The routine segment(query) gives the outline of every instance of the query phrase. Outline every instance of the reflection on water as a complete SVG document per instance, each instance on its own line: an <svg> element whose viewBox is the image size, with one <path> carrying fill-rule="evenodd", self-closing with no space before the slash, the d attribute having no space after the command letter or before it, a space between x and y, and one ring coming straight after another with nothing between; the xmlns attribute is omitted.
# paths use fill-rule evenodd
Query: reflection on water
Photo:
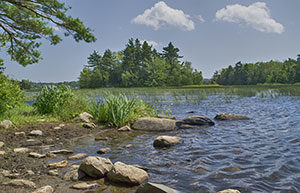
<svg viewBox="0 0 300 193"><path fill-rule="evenodd" d="M242 97L235 95L225 97L221 94L214 94L201 98L201 102L182 100L176 102L171 94L167 95L166 99L157 103L168 106L178 120L191 115L201 115L212 118L218 113L226 112L249 116L251 120L235 121L216 121L215 126L198 130L179 130L164 134L179 136L183 138L184 143L167 150L158 150L153 148L152 142L160 133L128 134L106 141L94 141L92 137L79 141L73 149L77 152L84 152L94 156L99 148L108 147L113 150L103 156L110 158L113 162L120 161L130 164L138 164L149 168L150 181L164 184L183 192L216 192L223 189L232 188L238 189L242 192L300 192L300 99L292 96L280 96L272 97L272 91L266 90L265 93L269 93L268 97L261 97L263 92L259 92L247 97ZM133 148L125 148L129 144L133 144ZM191 98L196 98L196 94L187 96ZM189 111L195 111L195 114L188 114Z"/></svg>

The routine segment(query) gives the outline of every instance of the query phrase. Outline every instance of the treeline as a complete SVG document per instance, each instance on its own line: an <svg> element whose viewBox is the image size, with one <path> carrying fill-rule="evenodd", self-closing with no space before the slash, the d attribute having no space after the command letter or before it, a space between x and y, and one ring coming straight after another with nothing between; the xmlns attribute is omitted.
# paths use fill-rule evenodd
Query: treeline
<svg viewBox="0 0 300 193"><path fill-rule="evenodd" d="M300 82L300 55L298 55L297 59L289 59L282 62L274 61L253 63L249 63L243 64L239 61L234 67L230 66L214 73L212 80L216 83L223 85L253 85L267 83L276 83L291 84L295 83Z"/></svg>
<svg viewBox="0 0 300 193"><path fill-rule="evenodd" d="M55 83L38 82L34 82L27 80L23 80L19 81L15 80L15 83L19 85L19 87L23 90L34 91L41 90L43 87L48 86L58 86L63 85L67 86L72 89L78 89L79 87L79 82L77 81L73 81L67 82L67 81Z"/></svg>
<svg viewBox="0 0 300 193"><path fill-rule="evenodd" d="M137 38L136 40L130 39L124 50L119 52L112 52L110 49L106 50L102 56L95 50L88 58L88 65L86 65L80 75L79 82L81 88L119 87L152 87L175 86L198 84L202 84L203 80L202 73L192 68L191 63L187 61L183 62L180 61L179 49L173 46L174 45L170 42L167 47L164 47L162 53L158 53L156 49L153 49L145 40L142 44Z"/></svg>

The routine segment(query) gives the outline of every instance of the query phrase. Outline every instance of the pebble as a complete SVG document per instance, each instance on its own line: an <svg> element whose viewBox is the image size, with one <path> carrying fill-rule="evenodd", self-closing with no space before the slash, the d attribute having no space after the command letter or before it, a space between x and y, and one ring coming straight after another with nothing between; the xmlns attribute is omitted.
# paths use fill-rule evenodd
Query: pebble
<svg viewBox="0 0 300 193"><path fill-rule="evenodd" d="M30 151L28 148L15 148L14 151L16 153L26 153Z"/></svg>
<svg viewBox="0 0 300 193"><path fill-rule="evenodd" d="M38 189L31 193L53 193L54 191L54 189L49 185L45 186L44 186Z"/></svg>
<svg viewBox="0 0 300 193"><path fill-rule="evenodd" d="M28 170L26 171L28 175L34 175L35 174L32 170Z"/></svg>
<svg viewBox="0 0 300 193"><path fill-rule="evenodd" d="M78 190L90 189L95 188L99 186L100 185L96 183L92 184L88 184L85 182L81 182L83 183L79 183L72 186L73 189L80 189Z"/></svg>
<svg viewBox="0 0 300 193"><path fill-rule="evenodd" d="M1 149L4 145L4 142L1 142L0 140L0 147Z"/></svg>
<svg viewBox="0 0 300 193"><path fill-rule="evenodd" d="M52 170L50 170L48 171L48 175L54 176L58 176L59 175L59 171L56 169Z"/></svg>
<svg viewBox="0 0 300 193"><path fill-rule="evenodd" d="M48 164L48 167L55 168L62 168L67 166L68 165L68 161L67 160L63 160L63 161L56 162Z"/></svg>
<svg viewBox="0 0 300 193"><path fill-rule="evenodd" d="M36 186L34 182L28 180L18 179L13 179L15 180L11 180L7 182L4 182L3 185L19 186L24 187L35 188Z"/></svg>
<svg viewBox="0 0 300 193"><path fill-rule="evenodd" d="M4 151L0 151L0 155L3 155L7 152Z"/></svg>
<svg viewBox="0 0 300 193"><path fill-rule="evenodd" d="M128 132L133 130L128 126L125 126L120 128L117 130L120 132Z"/></svg>
<svg viewBox="0 0 300 193"><path fill-rule="evenodd" d="M0 173L1 174L5 177L12 178L17 178L21 175L18 173L12 173L8 170L2 170Z"/></svg>
<svg viewBox="0 0 300 193"><path fill-rule="evenodd" d="M42 144L42 142L37 140L31 139L27 139L29 140L25 140L27 141L22 144L23 147L36 146L41 146Z"/></svg>
<svg viewBox="0 0 300 193"><path fill-rule="evenodd" d="M29 157L38 158L44 158L47 156L45 154L41 154L33 152L30 152L29 155Z"/></svg>
<svg viewBox="0 0 300 193"><path fill-rule="evenodd" d="M81 159L87 156L87 154L83 153L78 153L78 154L68 157L69 160L76 160Z"/></svg>
<svg viewBox="0 0 300 193"><path fill-rule="evenodd" d="M61 130L62 128L58 126L59 127L54 127L54 130Z"/></svg>
<svg viewBox="0 0 300 193"><path fill-rule="evenodd" d="M16 137L17 136L21 136L25 137L26 133L25 135L25 132L15 132Z"/></svg>
<svg viewBox="0 0 300 193"><path fill-rule="evenodd" d="M73 151L65 149L61 149L61 150L50 151L49 153L56 154L72 154L73 152Z"/></svg>
<svg viewBox="0 0 300 193"><path fill-rule="evenodd" d="M102 148L98 150L97 153L100 154L105 154L109 152L110 151L112 150L109 148Z"/></svg>
<svg viewBox="0 0 300 193"><path fill-rule="evenodd" d="M43 134L44 133L40 130L32 130L29 134L29 135L34 136L42 136Z"/></svg>

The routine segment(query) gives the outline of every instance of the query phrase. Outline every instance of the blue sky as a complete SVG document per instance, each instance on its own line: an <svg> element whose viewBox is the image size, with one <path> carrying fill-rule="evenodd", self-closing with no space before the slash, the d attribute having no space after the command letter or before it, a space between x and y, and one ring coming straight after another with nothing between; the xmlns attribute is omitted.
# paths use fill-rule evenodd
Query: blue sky
<svg viewBox="0 0 300 193"><path fill-rule="evenodd" d="M37 82L54 82L78 80L80 72L87 61L87 57L95 50L102 54L107 48L117 52L123 49L130 38L135 38L152 42L154 47L159 51L170 42L180 49L180 54L184 56L183 60L192 61L193 67L203 72L204 78L210 78L216 70L232 65L239 61L246 62L252 62L274 60L283 60L289 58L295 58L300 52L300 19L300 0L289 0L281 1L269 0L263 1L241 0L167 0L163 1L145 0L74 0L65 2L73 8L68 12L73 16L81 18L88 27L92 28L97 39L97 43L77 43L70 38L64 38L63 42L56 46L51 46L45 41L41 48L43 60L39 63L24 67L10 60L3 51L0 56L5 58L6 69L5 73L16 79L27 79Z"/></svg>

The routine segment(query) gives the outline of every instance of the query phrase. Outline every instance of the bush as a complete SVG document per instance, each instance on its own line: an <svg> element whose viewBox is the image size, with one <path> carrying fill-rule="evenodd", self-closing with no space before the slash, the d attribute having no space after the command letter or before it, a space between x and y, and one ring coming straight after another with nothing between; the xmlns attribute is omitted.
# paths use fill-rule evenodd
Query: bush
<svg viewBox="0 0 300 193"><path fill-rule="evenodd" d="M67 120L72 118L76 115L84 111L88 108L88 104L86 100L82 98L76 97L71 89L64 85L62 85L57 87L55 86L48 86L43 88L38 95L33 105L36 109L36 111L40 114L49 114L54 116L59 117L63 120Z"/></svg>
<svg viewBox="0 0 300 193"><path fill-rule="evenodd" d="M0 114L2 114L6 112L8 110L16 107L19 106L25 102L25 95L23 91L22 92L18 85L18 84L10 80L5 76L1 73L0 74Z"/></svg>
<svg viewBox="0 0 300 193"><path fill-rule="evenodd" d="M129 123L133 122L140 117L147 115L150 116L154 116L156 109L151 106L147 104L143 103L143 101L137 98L128 99L126 96L122 95L116 96L110 95L100 100L96 101L92 103L91 108L91 112L95 119L110 126L117 127L121 127Z"/></svg>

